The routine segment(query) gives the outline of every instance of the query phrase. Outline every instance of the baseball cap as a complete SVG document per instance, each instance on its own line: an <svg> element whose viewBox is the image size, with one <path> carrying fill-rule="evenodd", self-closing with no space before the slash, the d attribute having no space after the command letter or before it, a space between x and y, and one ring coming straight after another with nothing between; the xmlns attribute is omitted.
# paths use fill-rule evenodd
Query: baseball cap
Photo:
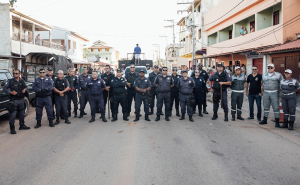
<svg viewBox="0 0 300 185"><path fill-rule="evenodd" d="M154 65L154 68L158 68L158 65Z"/></svg>
<svg viewBox="0 0 300 185"><path fill-rule="evenodd" d="M121 69L117 69L117 72L122 71Z"/></svg>
<svg viewBox="0 0 300 185"><path fill-rule="evenodd" d="M268 67L274 67L274 64L271 63L266 66Z"/></svg>
<svg viewBox="0 0 300 185"><path fill-rule="evenodd" d="M49 67L46 69L49 71L53 71L53 69Z"/></svg>
<svg viewBox="0 0 300 185"><path fill-rule="evenodd" d="M235 70L240 69L242 68L240 66L236 66L235 69Z"/></svg>
<svg viewBox="0 0 300 185"><path fill-rule="evenodd" d="M187 72L187 70L182 70L182 73Z"/></svg>
<svg viewBox="0 0 300 185"><path fill-rule="evenodd" d="M220 63L216 65L218 66L216 67L222 67L224 66Z"/></svg>
<svg viewBox="0 0 300 185"><path fill-rule="evenodd" d="M139 71L144 73L146 72L142 69Z"/></svg>
<svg viewBox="0 0 300 185"><path fill-rule="evenodd" d="M292 74L292 70L288 69L287 70L286 68L285 73L289 73Z"/></svg>

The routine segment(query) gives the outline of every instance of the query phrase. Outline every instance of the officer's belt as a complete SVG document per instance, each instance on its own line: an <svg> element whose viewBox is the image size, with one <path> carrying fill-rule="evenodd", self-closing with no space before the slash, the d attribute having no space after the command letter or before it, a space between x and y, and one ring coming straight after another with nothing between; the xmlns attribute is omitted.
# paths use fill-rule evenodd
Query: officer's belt
<svg viewBox="0 0 300 185"><path fill-rule="evenodd" d="M81 88L81 91L87 91L89 89L85 88Z"/></svg>
<svg viewBox="0 0 300 185"><path fill-rule="evenodd" d="M142 92L144 93L140 92L138 92L136 93L143 96L147 96L149 94L146 92Z"/></svg>
<svg viewBox="0 0 300 185"><path fill-rule="evenodd" d="M125 91L124 93L118 94L114 94L114 96L120 96L125 94Z"/></svg>
<svg viewBox="0 0 300 185"><path fill-rule="evenodd" d="M171 91L166 91L168 92L157 92L163 94L167 94Z"/></svg>
<svg viewBox="0 0 300 185"><path fill-rule="evenodd" d="M244 90L232 90L232 92L243 93L244 93Z"/></svg>
<svg viewBox="0 0 300 185"><path fill-rule="evenodd" d="M273 92L277 92L279 90L272 90L268 91L270 90L266 90L264 91L269 93Z"/></svg>
<svg viewBox="0 0 300 185"><path fill-rule="evenodd" d="M201 91L203 89L196 88L198 89L192 89L196 91Z"/></svg>
<svg viewBox="0 0 300 185"><path fill-rule="evenodd" d="M49 95L44 95L40 96L42 95L37 95L37 97L44 98L51 96Z"/></svg>
<svg viewBox="0 0 300 185"><path fill-rule="evenodd" d="M296 93L294 92L290 93L283 93L283 95L292 95Z"/></svg>
<svg viewBox="0 0 300 185"><path fill-rule="evenodd" d="M183 95L191 95L191 94L179 92Z"/></svg>
<svg viewBox="0 0 300 185"><path fill-rule="evenodd" d="M102 95L103 93L99 94L93 94L95 95L91 94L90 93L91 96L96 97Z"/></svg>

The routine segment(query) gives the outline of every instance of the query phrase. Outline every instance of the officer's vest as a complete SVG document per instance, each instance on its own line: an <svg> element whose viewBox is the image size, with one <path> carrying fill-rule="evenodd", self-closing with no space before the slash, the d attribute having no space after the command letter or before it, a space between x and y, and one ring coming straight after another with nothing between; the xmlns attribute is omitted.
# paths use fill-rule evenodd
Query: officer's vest
<svg viewBox="0 0 300 185"><path fill-rule="evenodd" d="M122 82L126 79L122 78L120 78L120 81L117 77L113 79L113 81L115 85L113 86L114 90L113 93L116 94L121 94L126 92L125 88L126 84L127 83Z"/></svg>
<svg viewBox="0 0 300 185"><path fill-rule="evenodd" d="M166 76L166 77L165 79L162 75L158 75L157 77L158 81L158 86L157 91L160 92L169 92L171 89L171 82L172 78L170 76Z"/></svg>
<svg viewBox="0 0 300 185"><path fill-rule="evenodd" d="M220 75L217 71L213 79L213 87L212 87L213 89L218 91L220 90L220 86L219 82L227 82L226 75L227 74L223 71ZM225 91L227 87L227 85L222 85L222 91Z"/></svg>
<svg viewBox="0 0 300 185"><path fill-rule="evenodd" d="M292 93L297 91L297 87L296 86L297 84L297 80L292 78L290 79L292 80L286 81L285 79L281 80L281 85L282 93Z"/></svg>
<svg viewBox="0 0 300 185"><path fill-rule="evenodd" d="M199 78L193 77L195 84L194 90L195 89L202 89L203 87L202 88L203 84L203 82L204 80L202 76L201 79L199 75Z"/></svg>
<svg viewBox="0 0 300 185"><path fill-rule="evenodd" d="M67 81L64 77L62 80L58 79L55 80L55 86L54 86L57 90L62 91L66 89L66 85Z"/></svg>
<svg viewBox="0 0 300 185"><path fill-rule="evenodd" d="M130 83L131 83L131 88L129 89L134 89L133 85L135 81L138 77L138 73L136 71L133 76L133 74L130 73L132 72L128 73L127 78L127 82Z"/></svg>
<svg viewBox="0 0 300 185"><path fill-rule="evenodd" d="M178 76L177 74L174 78L173 74L171 75L172 77L174 82L174 86L170 89L174 90L172 91L177 90L178 92L178 88L177 85L180 78L179 74Z"/></svg>
<svg viewBox="0 0 300 185"><path fill-rule="evenodd" d="M242 72L239 77L239 79L236 74L232 75L232 80L231 89L234 90L244 90L245 76Z"/></svg>
<svg viewBox="0 0 300 185"><path fill-rule="evenodd" d="M24 93L23 95L22 91L26 86L26 85L23 79L20 78L19 82L20 82L19 84L16 80L12 79L9 80L9 85L12 86L12 90L17 92L17 94L15 95L10 94L10 98L13 99L18 99L16 100L24 98Z"/></svg>

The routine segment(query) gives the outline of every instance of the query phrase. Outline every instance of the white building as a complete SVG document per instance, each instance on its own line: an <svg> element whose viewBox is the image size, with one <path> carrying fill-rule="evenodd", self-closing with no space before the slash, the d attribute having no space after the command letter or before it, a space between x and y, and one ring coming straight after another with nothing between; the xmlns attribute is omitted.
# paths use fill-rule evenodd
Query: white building
<svg viewBox="0 0 300 185"><path fill-rule="evenodd" d="M165 56L167 61L172 64L172 67L175 67L186 68L187 64L188 64L189 60L188 58L180 57L179 54L179 50L182 48L184 48L184 43L182 44L177 43L179 44L175 44L175 58L174 55L174 51L173 53L174 48L174 44L170 44L166 47L165 52Z"/></svg>

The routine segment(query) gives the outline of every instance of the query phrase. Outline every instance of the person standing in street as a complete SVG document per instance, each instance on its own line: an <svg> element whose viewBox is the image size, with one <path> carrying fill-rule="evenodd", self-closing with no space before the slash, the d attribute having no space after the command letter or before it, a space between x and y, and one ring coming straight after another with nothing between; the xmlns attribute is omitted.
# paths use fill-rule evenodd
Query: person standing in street
<svg viewBox="0 0 300 185"><path fill-rule="evenodd" d="M194 104L193 110L195 111L198 104L198 108L199 114L197 114L201 117L203 117L202 110L202 104L203 104L206 92L206 85L205 81L201 75L200 77L200 72L199 70L195 70L195 76L193 78L195 85L195 87L193 89L193 93L195 101L195 106Z"/></svg>
<svg viewBox="0 0 300 185"><path fill-rule="evenodd" d="M126 79L122 77L122 71L121 69L117 69L117 77L114 77L111 82L111 86L114 90L113 93L114 95L112 100L114 101L113 106L114 106L112 110L113 112L113 119L110 121L116 121L117 119L118 110L119 104L121 104L123 116L123 120L128 121L127 115L126 92L126 88L125 90L126 84Z"/></svg>
<svg viewBox="0 0 300 185"><path fill-rule="evenodd" d="M221 101L225 116L224 117L224 121L228 122L228 109L227 92L227 88L230 84L231 86L231 79L224 70L224 69L223 65L219 63L218 65L217 63L217 72L215 72L210 76L209 81L209 86L211 87L211 91L213 94L213 108L214 114L212 118L212 120L216 120L218 118L218 114L217 114L219 106L219 102L221 98L221 88L222 90L222 99ZM214 82L213 85L212 87L212 82Z"/></svg>
<svg viewBox="0 0 300 185"><path fill-rule="evenodd" d="M141 69L140 73L140 77L135 80L133 86L136 90L135 105L135 111L136 117L134 121L138 121L140 116L140 108L143 101L144 106L145 118L146 121L151 121L148 116L149 116L149 107L148 98L148 94L151 89L151 84L148 78L145 78L145 73L143 69Z"/></svg>
<svg viewBox="0 0 300 185"><path fill-rule="evenodd" d="M68 102L68 117L72 116L71 115L71 101L73 102L74 108L74 116L76 119L77 115L77 111L78 109L77 103L78 103L77 97L77 93L76 88L78 87L77 78L78 77L74 76L74 69L70 68L68 71L68 75L66 77L70 85L70 91L67 92Z"/></svg>
<svg viewBox="0 0 300 185"><path fill-rule="evenodd" d="M111 83L112 79L116 76L111 72L111 67L108 65L106 65L105 68L105 73L100 77L105 81L106 87L106 88L103 92L104 104L105 110L106 108L106 104L109 103L110 103L110 109L112 110L106 110L108 111L112 111L113 109L113 102L110 101L111 98L113 98L113 88L111 88ZM108 98L109 96L109 100Z"/></svg>
<svg viewBox="0 0 300 185"><path fill-rule="evenodd" d="M181 75L177 75L177 68L175 67L173 67L172 73L172 77L174 84L175 85L171 88L170 101L170 113L171 115L169 116L172 116L173 104L175 100L175 102L176 116L180 117L179 110L179 90L177 86L180 76Z"/></svg>
<svg viewBox="0 0 300 185"><path fill-rule="evenodd" d="M53 69L50 67L49 66L47 70L47 74L46 76L51 78L53 83L54 83L54 81L58 78L57 76L53 74ZM53 116L54 119L55 115L54 107L55 103L55 95L54 97L55 93L53 89L52 91L51 97L52 101Z"/></svg>
<svg viewBox="0 0 300 185"><path fill-rule="evenodd" d="M154 70L149 75L149 79L151 83L152 87L151 85L150 97L151 95L151 102L149 102L150 104L150 115L152 115L154 111L155 98L155 96L157 100L157 89L155 85L154 86L154 82L157 76L162 74L163 73L159 72L159 67L156 65L154 65Z"/></svg>
<svg viewBox="0 0 300 185"><path fill-rule="evenodd" d="M247 120L254 119L254 100L256 101L257 109L257 119L260 123L261 119L261 98L262 94L261 91L261 87L262 75L258 73L258 68L257 66L253 66L252 69L252 74L250 74L247 78L247 87L249 86L249 91L246 87L246 95L248 98L249 103L250 117L246 119L249 119ZM250 84L250 86L248 85Z"/></svg>
<svg viewBox="0 0 300 185"><path fill-rule="evenodd" d="M242 107L244 95L244 91L245 85L247 90L247 88L246 77L244 73L242 73L241 69L238 65L236 68L235 66L235 75L234 73L231 77L232 82L231 85L232 92L231 95L231 107L232 121L235 121L235 116L237 112L237 119L239 120L243 120L245 119L241 116L242 112Z"/></svg>
<svg viewBox="0 0 300 185"><path fill-rule="evenodd" d="M133 65L130 65L130 72L125 74L125 79L127 82L127 117L131 116L130 115L133 98L135 100L136 91L133 85L136 79L137 79L139 75L136 71L135 73L135 65L131 64Z"/></svg>
<svg viewBox="0 0 300 185"><path fill-rule="evenodd" d="M72 123L68 120L67 106L68 96L67 98L67 93L70 89L70 86L68 82L64 77L64 74L62 70L59 70L58 73L58 78L54 81L54 85L53 89L55 92L55 99L56 117L56 121L54 124L56 125L60 123L59 118L61 113L62 113L65 119L65 123L70 124Z"/></svg>
<svg viewBox="0 0 300 185"><path fill-rule="evenodd" d="M275 72L275 69L274 64L271 63L267 65L268 69L268 72L263 75L262 78L262 82L263 86L262 87L263 97L264 115L264 119L258 124L267 124L268 114L269 116L270 106L272 105L275 117L275 127L280 127L279 122L280 115L279 108L279 95L280 83L283 78L281 74L277 72Z"/></svg>
<svg viewBox="0 0 300 185"><path fill-rule="evenodd" d="M88 90L86 86L87 85L87 81L91 78L91 75L87 73L88 71L86 67L83 68L83 72L78 78L78 96L80 100L80 114L78 118L82 118L84 116L82 115L87 115L84 111L85 108L87 103L89 100L89 94Z"/></svg>
<svg viewBox="0 0 300 185"><path fill-rule="evenodd" d="M13 71L13 74L14 78L8 80L5 84L3 88L3 91L10 96L10 101L13 101L14 106L12 112L10 112L9 119L10 128L11 134L16 134L15 127L14 122L15 124L15 119L18 112L19 118L19 126L20 124L19 130L27 130L31 128L25 125L24 118L25 112L24 101L25 93L29 93L28 92L27 86L25 82L20 76L21 72L18 69Z"/></svg>
<svg viewBox="0 0 300 185"><path fill-rule="evenodd" d="M141 52L141 47L140 49L139 44L136 44L136 47L134 48L135 60L135 65L139 65L140 56Z"/></svg>
<svg viewBox="0 0 300 185"><path fill-rule="evenodd" d="M171 114L170 102L170 98L171 94L170 93L171 89L174 85L174 82L172 77L167 75L168 69L167 67L163 67L162 70L162 75L158 75L155 80L154 82L154 86L157 87L157 116L155 120L155 121L159 121L160 119L160 115L162 115L162 111L163 103L165 104L165 119L166 121L170 121L169 117Z"/></svg>
<svg viewBox="0 0 300 185"><path fill-rule="evenodd" d="M52 101L51 97L53 89L53 82L51 78L45 76L45 71L43 68L39 70L39 73L40 77L35 79L33 83L32 88L36 94L36 115L37 125L33 128L37 128L41 127L41 121L43 113L43 107L45 107L47 114L48 119L49 121L49 125L50 127L54 127L53 121L54 119L53 112Z"/></svg>
<svg viewBox="0 0 300 185"><path fill-rule="evenodd" d="M98 74L97 71L93 71L92 74L92 78L90 78L87 82L86 89L87 87L90 96L90 100L89 100L91 111L91 115L92 117L90 121L89 121L90 123L95 121L96 108L100 108L101 117L103 122L107 122L106 118L105 117L105 111L103 93L103 89L108 90L110 89L106 87L106 84L104 80L100 78L98 78Z"/></svg>
<svg viewBox="0 0 300 185"><path fill-rule="evenodd" d="M300 85L298 80L291 78L292 74L292 70L288 69L286 69L285 72L285 79L282 79L280 84L282 92L281 98L282 102L282 106L284 114L284 124L279 128L288 128L288 130L294 130L295 115L296 111L297 103L297 94L299 94L300 92ZM288 121L288 118L290 118L290 121Z"/></svg>
<svg viewBox="0 0 300 185"><path fill-rule="evenodd" d="M182 114L179 120L181 120L185 119L185 114L187 109L187 113L189 116L189 121L194 122L193 117L192 119L193 111L193 106L191 105L191 101L193 98L193 89L195 85L194 80L190 77L187 76L187 70L183 70L182 76L184 77L180 78L179 79L177 86L179 89L179 95L181 111Z"/></svg>

